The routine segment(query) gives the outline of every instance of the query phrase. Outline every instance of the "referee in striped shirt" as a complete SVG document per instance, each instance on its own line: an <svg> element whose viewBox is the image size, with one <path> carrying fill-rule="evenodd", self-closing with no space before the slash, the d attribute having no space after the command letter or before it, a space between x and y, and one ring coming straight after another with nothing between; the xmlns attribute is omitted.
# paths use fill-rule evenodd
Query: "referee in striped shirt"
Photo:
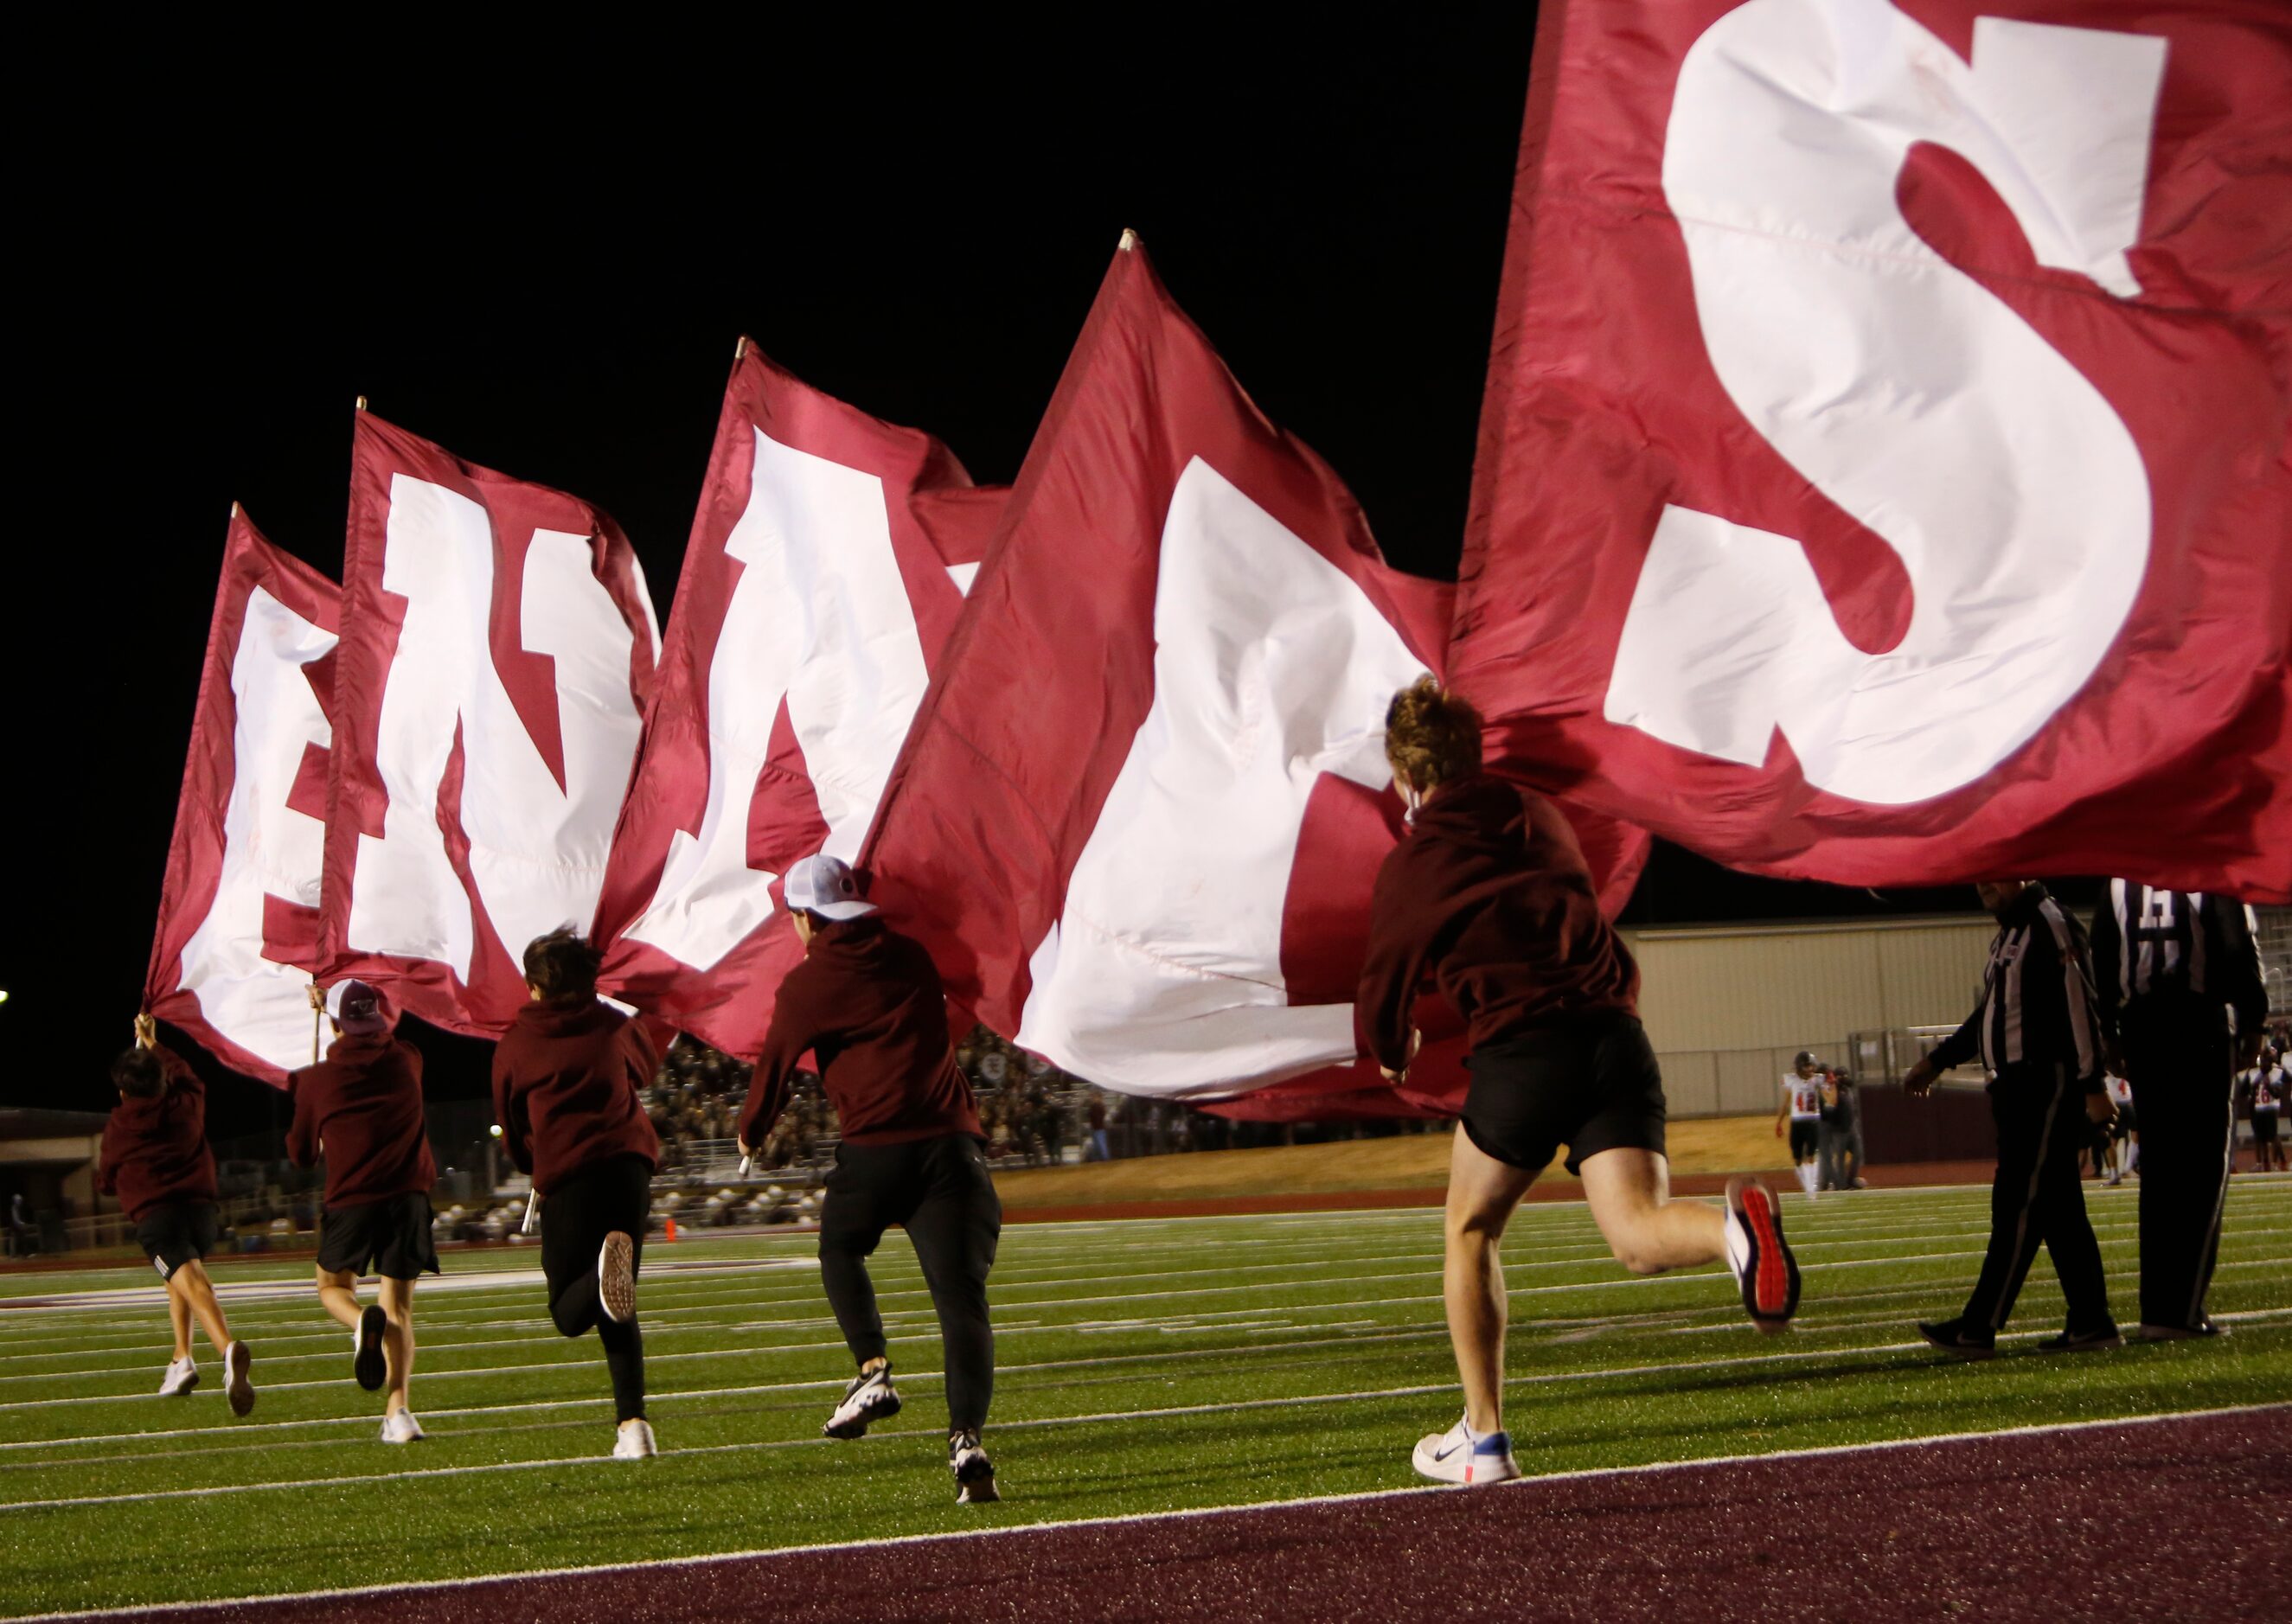
<svg viewBox="0 0 2292 1624"><path fill-rule="evenodd" d="M1989 1093L1998 1142L1991 1201L1992 1227L1981 1274L1964 1311L1956 1320L1917 1327L1927 1342L1963 1358L1989 1359L2040 1243L2048 1249L2067 1303L2066 1329L2038 1344L2043 1352L2077 1351L2120 1346L2121 1339L2108 1303L2102 1258L2083 1198L2078 1160L2093 1124L2113 1122L2116 1111L2104 1086L2101 1024L2084 936L2039 883L1984 880L1978 888L1983 904L2000 922L1985 975L1982 1001L1961 1027L1905 1074L1906 1091L1922 1097L1940 1073L1979 1056L1991 1076Z"/></svg>
<svg viewBox="0 0 2292 1624"><path fill-rule="evenodd" d="M2234 1145L2233 1080L2258 1054L2269 1007L2249 912L2242 904L2219 896L2156 888L2114 879L2093 925L2094 961L2103 1014L2118 1036L2142 1130L2140 1226L2141 1336L2156 1340L2218 1334L2204 1306L2217 1254L2222 1213Z"/></svg>

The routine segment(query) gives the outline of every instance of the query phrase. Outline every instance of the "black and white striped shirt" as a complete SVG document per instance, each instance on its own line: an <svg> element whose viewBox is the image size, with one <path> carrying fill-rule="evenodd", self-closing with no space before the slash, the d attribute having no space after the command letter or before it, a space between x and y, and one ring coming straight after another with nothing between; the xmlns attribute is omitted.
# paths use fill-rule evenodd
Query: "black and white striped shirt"
<svg viewBox="0 0 2292 1624"><path fill-rule="evenodd" d="M2147 1000L2188 1000L2235 1009L2240 1033L2256 1033L2265 1023L2268 1004L2255 937L2256 927L2249 907L2218 895L2157 888L2120 879L2110 880L2109 896L2095 914L2093 940L2094 970L2104 1012L2113 1020L2124 1009Z"/></svg>
<svg viewBox="0 0 2292 1624"><path fill-rule="evenodd" d="M1932 1052L1933 1065L1943 1071L1979 1057L1992 1075L2064 1066L2092 1092L2102 1088L2102 1027L2083 933L2040 884L2026 887L2002 915L1985 974L1981 1002L1961 1027Z"/></svg>

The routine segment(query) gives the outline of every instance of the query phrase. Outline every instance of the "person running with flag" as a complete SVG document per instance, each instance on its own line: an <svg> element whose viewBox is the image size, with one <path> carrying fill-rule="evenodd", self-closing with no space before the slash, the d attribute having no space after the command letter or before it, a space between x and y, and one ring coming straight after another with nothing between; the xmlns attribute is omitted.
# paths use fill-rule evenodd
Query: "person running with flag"
<svg viewBox="0 0 2292 1624"><path fill-rule="evenodd" d="M255 1403L249 1348L234 1339L202 1260L219 1241L216 1165L206 1136L204 1085L183 1057L157 1042L156 1020L147 1013L135 1017L133 1045L114 1061L110 1074L121 1097L105 1126L95 1174L98 1192L117 1198L135 1228L135 1239L165 1282L174 1338L174 1353L158 1391L163 1397L188 1395L201 1380L190 1344L194 1318L224 1359L227 1399L235 1416L246 1416Z"/></svg>
<svg viewBox="0 0 2292 1624"><path fill-rule="evenodd" d="M659 1054L642 1025L599 1001L595 983L602 955L569 928L536 938L524 951L523 968L530 998L497 1045L491 1073L497 1124L514 1166L531 1174L542 1232L542 1261L553 1323L564 1337L579 1337L594 1326L604 1351L617 1416L614 1459L643 1459L656 1454L656 1440L646 1416L642 1342L636 1315L635 1282L650 1204L650 1180L658 1161L658 1139L641 1099L658 1065Z"/></svg>
<svg viewBox="0 0 2292 1624"><path fill-rule="evenodd" d="M1638 968L1600 911L1590 873L1570 824L1550 800L1481 771L1481 718L1429 675L1394 696L1386 717L1386 752L1410 830L1385 857L1373 888L1368 945L1356 1003L1357 1025L1388 1079L1402 1080L1419 1044L1411 1009L1429 979L1470 1026L1472 1081L1452 1146L1446 1219L1445 1303L1466 1404L1459 1423L1417 1443L1416 1469L1438 1481L1485 1484L1519 1476L1501 1410L1507 1306L1498 1249L1508 1220L1560 1146L1616 1258L1637 1275L1726 1260L1755 1326L1778 1332L1796 1311L1800 1278L1772 1192L1754 1178L1731 1180L1724 1208L1669 1197L1665 1099L1658 1066L1635 1012Z"/></svg>
<svg viewBox="0 0 2292 1624"><path fill-rule="evenodd" d="M785 1105L799 1057L813 1052L842 1133L820 1212L819 1253L823 1287L859 1371L822 1430L831 1438L853 1439L900 1410L876 1295L866 1263L889 1226L903 1226L915 1250L940 1325L949 1424L949 1459L959 1504L997 1500L994 1467L980 1441L993 1391L993 1339L985 1288L998 1245L1002 1210L984 1159L982 1130L968 1087L956 1065L942 981L926 950L882 922L843 861L824 854L803 858L787 872L783 896L806 955L782 980L738 1132L743 1155L766 1138Z"/></svg>
<svg viewBox="0 0 2292 1624"><path fill-rule="evenodd" d="M317 1295L328 1314L352 1331L354 1377L367 1392L386 1388L382 1441L404 1445L424 1435L408 1403L415 1347L412 1316L415 1285L421 1273L439 1273L429 1194L438 1176L426 1133L420 1051L394 1034L394 1021L373 986L351 979L325 993L314 984L310 990L313 1009L325 1012L336 1035L325 1060L292 1073L288 1081L295 1109L287 1137L288 1159L303 1168L326 1162L325 1213L316 1269ZM359 1305L358 1278L370 1269L380 1278L376 1301Z"/></svg>

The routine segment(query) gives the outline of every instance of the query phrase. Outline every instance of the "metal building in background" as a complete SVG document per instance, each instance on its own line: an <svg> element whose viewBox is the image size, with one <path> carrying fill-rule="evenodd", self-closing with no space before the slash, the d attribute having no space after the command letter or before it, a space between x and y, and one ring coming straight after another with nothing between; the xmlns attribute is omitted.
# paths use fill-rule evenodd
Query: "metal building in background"
<svg viewBox="0 0 2292 1624"><path fill-rule="evenodd" d="M1662 1065L1671 1114L1682 1117L1770 1112L1777 1107L1779 1080L1797 1051L1807 1049L1871 1081L1890 1081L1916 1052L1909 1036L1913 1028L1957 1025L1975 1005L1995 922L1983 913L1906 919L1639 929L1624 933L1642 969L1640 1011Z"/></svg>

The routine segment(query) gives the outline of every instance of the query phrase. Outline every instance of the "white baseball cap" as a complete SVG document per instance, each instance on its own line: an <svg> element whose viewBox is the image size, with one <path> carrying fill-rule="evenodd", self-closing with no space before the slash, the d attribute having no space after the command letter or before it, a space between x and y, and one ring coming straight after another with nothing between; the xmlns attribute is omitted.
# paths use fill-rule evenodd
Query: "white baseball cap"
<svg viewBox="0 0 2292 1624"><path fill-rule="evenodd" d="M832 921L848 921L877 912L874 904L862 900L853 871L843 860L823 853L803 858L791 866L784 879L784 897L788 910L815 913Z"/></svg>

